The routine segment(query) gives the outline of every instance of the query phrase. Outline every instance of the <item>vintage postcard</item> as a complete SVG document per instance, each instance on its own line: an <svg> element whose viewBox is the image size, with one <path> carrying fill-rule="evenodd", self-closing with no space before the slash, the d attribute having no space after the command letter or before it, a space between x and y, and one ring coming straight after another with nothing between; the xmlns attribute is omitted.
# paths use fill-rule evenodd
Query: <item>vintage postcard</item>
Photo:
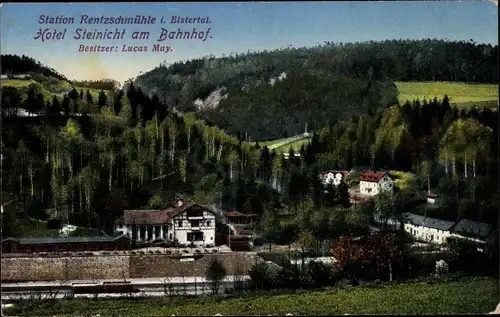
<svg viewBox="0 0 500 317"><path fill-rule="evenodd" d="M8 315L80 315L84 310L99 315L255 315L437 314L480 314L494 311L500 300L499 272L498 35L498 1L347 1L341 2L37 3L5 3L1 5L1 121L0 174L2 312ZM86 301L82 298L103 298L107 301ZM161 299L175 295L175 302Z"/></svg>

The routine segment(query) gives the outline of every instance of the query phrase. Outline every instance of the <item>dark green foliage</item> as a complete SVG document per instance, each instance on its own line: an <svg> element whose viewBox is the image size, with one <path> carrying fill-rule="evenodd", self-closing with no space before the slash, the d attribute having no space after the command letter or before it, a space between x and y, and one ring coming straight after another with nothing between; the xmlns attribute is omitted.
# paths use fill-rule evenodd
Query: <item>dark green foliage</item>
<svg viewBox="0 0 500 317"><path fill-rule="evenodd" d="M235 208L235 201L239 207L258 214L276 199L271 193L267 183L257 183L249 161L241 162L237 159L233 164L233 175L250 172L248 177L239 178L244 190L241 197L236 194L236 187L226 180L229 166L226 157L231 153L241 153L242 158L252 157L256 152L250 148L244 148L234 139L222 133L216 128L211 128L192 117L191 121L170 111L161 111L162 105L157 98L148 98L138 89L132 88L128 91L107 97L101 92L96 105L89 92L84 100L73 100L67 95L61 100L54 96L51 105L44 105L48 111L44 116L31 118L6 116L3 121L3 176L4 187L18 194L20 200L25 202L24 210L13 216L22 220L13 222L6 217L9 226L18 226L11 230L12 234L23 234L22 230L16 231L26 219L26 213L35 219L60 218L75 225L103 229L109 234L113 233L113 221L126 209L148 207L152 201L165 203L172 198L173 191L182 192L200 203L211 204L215 203L224 208ZM17 108L8 107L20 99L18 90L4 86L3 100L7 106L3 112ZM271 156L265 154L260 177L270 177L268 165ZM32 90L26 102L27 109L37 105L37 96ZM187 133L190 133L190 145L191 153L187 153ZM207 179L207 175L211 175L209 185L198 181ZM81 107L82 115L78 116L76 106ZM124 118L116 117L123 112ZM133 116L132 109L137 110Z"/></svg>
<svg viewBox="0 0 500 317"><path fill-rule="evenodd" d="M20 56L7 54L9 55L1 55L2 74L7 74L11 75L33 73L43 75L47 77L54 77L63 80L67 79L62 75L53 69L43 65L39 62L32 58L28 57L24 55Z"/></svg>
<svg viewBox="0 0 500 317"><path fill-rule="evenodd" d="M270 265L266 263L259 263L254 265L251 269L248 274L251 280L250 289L257 289L262 290L275 288L279 286L278 273L279 268Z"/></svg>
<svg viewBox="0 0 500 317"><path fill-rule="evenodd" d="M422 40L395 40L380 42L352 43L330 43L313 47L290 48L229 56L218 58L211 56L199 59L176 63L168 67L160 66L138 77L133 83L147 94L160 93L159 98L169 106L174 106L181 110L193 109L193 103L197 98L204 99L213 91L224 87L228 97L215 109L206 110L203 116L233 134L246 131L253 140L277 138L303 133L304 124L308 122L311 130L316 130L332 119L341 120L353 114L366 113L373 116L379 108L394 104L396 95L395 81L452 81L497 83L498 77L498 46L461 41L457 42L426 39Z"/></svg>
<svg viewBox="0 0 500 317"><path fill-rule="evenodd" d="M214 259L210 264L207 269L205 274L205 278L212 283L212 291L216 294L220 291L220 287L222 282L226 276L227 272L223 264L218 261Z"/></svg>
<svg viewBox="0 0 500 317"><path fill-rule="evenodd" d="M497 83L498 46L462 41L458 42L430 39L422 40L392 40L381 42L349 43L330 43L313 47L289 48L245 54L240 54L219 58L210 55L205 58L175 63L169 67L160 66L138 77L136 83L148 92L154 90L162 92L159 99L179 100L178 104L182 105L194 101L186 97L202 98L215 87L226 86L230 89L240 89L245 86L260 81L267 81L291 70L314 70L318 72L326 70L350 77L363 77L372 81L388 78L394 81L468 81ZM203 72L208 72L212 75L209 82L202 81ZM196 91L188 95L183 91ZM433 54L427 54L432 49Z"/></svg>
<svg viewBox="0 0 500 317"><path fill-rule="evenodd" d="M355 114L366 112L370 109L376 111L394 103L397 97L395 89L391 100L382 100L378 96L386 92L378 91L376 96L372 96L365 91L376 89L380 90L385 88L375 86L367 88L368 83L360 79L349 78L320 73L314 74L305 71L301 72L293 72L284 79L272 85L265 83L240 91L231 92L227 99L221 101L217 108L202 110L202 115L233 135L236 131L245 130L252 139L262 140L279 138L285 133L292 136L303 132L305 123L309 123L309 129L316 129L328 123L331 118L346 119ZM247 124L252 121L252 125Z"/></svg>

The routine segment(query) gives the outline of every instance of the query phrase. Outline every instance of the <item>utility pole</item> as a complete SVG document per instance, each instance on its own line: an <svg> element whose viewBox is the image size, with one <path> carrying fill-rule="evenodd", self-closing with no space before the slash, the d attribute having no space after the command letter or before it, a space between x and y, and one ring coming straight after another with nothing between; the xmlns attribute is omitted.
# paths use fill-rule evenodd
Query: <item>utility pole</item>
<svg viewBox="0 0 500 317"><path fill-rule="evenodd" d="M230 228L229 224L227 224L228 230L228 244L230 251L231 249L231 226Z"/></svg>
<svg viewBox="0 0 500 317"><path fill-rule="evenodd" d="M289 171L289 181L288 198L288 217L290 220L291 214L291 175ZM291 264L291 242L289 241L288 251L289 261Z"/></svg>
<svg viewBox="0 0 500 317"><path fill-rule="evenodd" d="M499 214L497 214L497 240L499 244L499 255L498 255L500 258L500 211L499 209ZM500 265L499 265L498 288L499 305L500 307ZM500 147L498 147L497 152L497 157L499 157L500 155ZM500 186L500 179L497 179L497 186ZM500 121L499 122L500 124Z"/></svg>

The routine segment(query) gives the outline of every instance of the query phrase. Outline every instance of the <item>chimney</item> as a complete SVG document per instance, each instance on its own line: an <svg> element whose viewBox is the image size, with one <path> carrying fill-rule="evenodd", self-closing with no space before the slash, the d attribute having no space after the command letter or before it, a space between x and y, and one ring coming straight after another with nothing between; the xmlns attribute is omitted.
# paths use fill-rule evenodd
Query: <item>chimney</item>
<svg viewBox="0 0 500 317"><path fill-rule="evenodd" d="M178 199L177 206L179 209L182 205L183 207L183 201L180 199Z"/></svg>

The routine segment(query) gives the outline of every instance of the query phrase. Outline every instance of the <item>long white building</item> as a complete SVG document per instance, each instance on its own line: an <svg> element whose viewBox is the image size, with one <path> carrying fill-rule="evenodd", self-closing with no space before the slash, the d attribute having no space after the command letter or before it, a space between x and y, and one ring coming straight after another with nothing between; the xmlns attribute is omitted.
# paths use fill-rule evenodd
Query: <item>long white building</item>
<svg viewBox="0 0 500 317"><path fill-rule="evenodd" d="M419 241L438 244L443 244L447 243L447 238L457 238L471 241L479 243L486 243L493 231L491 225L485 223L477 222L466 219L462 219L457 222L443 220L411 213L405 213L402 225L405 231L415 239ZM388 219L387 224L394 228L398 228L401 224L397 221L393 219ZM375 220L380 223L384 221L376 216Z"/></svg>
<svg viewBox="0 0 500 317"><path fill-rule="evenodd" d="M121 234L126 235L138 242L146 242L158 240L176 242L182 245L186 245L193 244L197 246L215 245L215 230L216 214L211 208L191 202L185 203L180 199L161 210L125 210L124 215L115 222L115 234Z"/></svg>
<svg viewBox="0 0 500 317"><path fill-rule="evenodd" d="M406 222L404 223L404 227L405 231L411 234L416 240L439 244L443 244L447 242L447 238L451 237L451 229L455 224L455 222L442 220L438 219L414 214L410 213L406 213Z"/></svg>

